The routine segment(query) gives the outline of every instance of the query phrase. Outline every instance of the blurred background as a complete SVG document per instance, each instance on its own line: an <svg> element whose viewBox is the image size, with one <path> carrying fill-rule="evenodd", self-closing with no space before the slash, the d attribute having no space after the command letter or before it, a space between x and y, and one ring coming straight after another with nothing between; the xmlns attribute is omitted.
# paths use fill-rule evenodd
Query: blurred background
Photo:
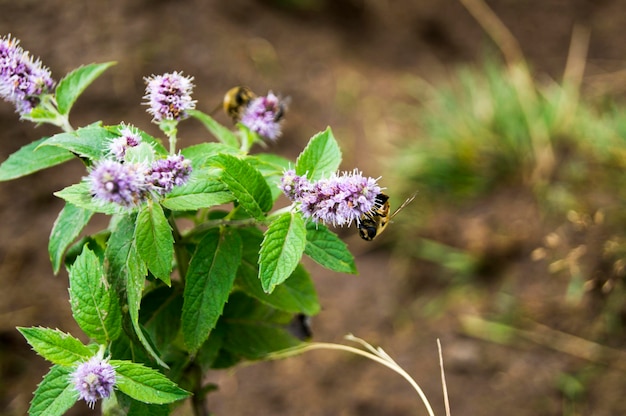
<svg viewBox="0 0 626 416"><path fill-rule="evenodd" d="M417 198L395 218L387 231L373 242L361 241L354 228L337 230L356 256L360 276L331 274L308 261L324 309L312 322L315 341L341 342L349 332L385 349L422 386L438 414L444 414L436 340L441 339L452 415L626 415L626 333L625 329L626 217L623 209L626 196L626 117L622 108L626 81L626 3L616 0L323 0L148 1L0 0L0 34L20 38L23 48L40 57L56 79L84 63L118 61L81 96L70 119L74 127L101 120L106 124L129 123L159 136L143 106L144 77L176 70L195 77L194 97L200 110L211 113L231 86L246 85L261 95L270 90L292 98L282 139L268 150L294 159L312 135L331 125L343 151L343 170L359 169L380 180L395 207L416 190ZM66 272L54 277L47 254L48 234L63 203L51 193L78 181L85 172L80 162L73 163L0 185L0 415L25 415L33 392L48 366L32 351L14 327L40 325L80 334L69 309ZM372 362L338 352L318 351L282 361L259 363L207 376L221 387L207 401L215 415L391 415L426 414L416 395L398 375ZM55 129L19 121L11 105L0 103L0 160L35 139L56 133ZM190 120L179 127L183 147L208 140L202 125ZM71 414L90 414L87 406L79 402ZM106 218L97 218L87 232L103 228ZM227 125L230 121L221 112L216 118Z"/></svg>

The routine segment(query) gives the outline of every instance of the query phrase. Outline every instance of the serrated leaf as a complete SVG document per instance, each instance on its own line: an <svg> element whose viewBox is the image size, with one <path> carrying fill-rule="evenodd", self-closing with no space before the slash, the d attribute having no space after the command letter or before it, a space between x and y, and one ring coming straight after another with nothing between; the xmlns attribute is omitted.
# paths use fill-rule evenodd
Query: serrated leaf
<svg viewBox="0 0 626 416"><path fill-rule="evenodd" d="M81 341L62 331L45 328L37 327L26 328L22 327L17 327L18 331L23 335L34 350L45 359L55 364L67 366L71 366L77 362L90 358L93 354L89 348L81 343Z"/></svg>
<svg viewBox="0 0 626 416"><path fill-rule="evenodd" d="M250 215L257 219L264 219L265 213L271 209L273 201L271 192L265 180L259 171L255 169L246 162L233 156L224 154L213 158L212 162L221 167L222 171L220 178L228 187L239 203Z"/></svg>
<svg viewBox="0 0 626 416"><path fill-rule="evenodd" d="M194 170L188 182L182 186L176 187L161 201L162 205L170 210L181 211L194 211L201 208L206 208L234 201L234 196L229 192L227 187L222 182L218 181L215 175L206 171L198 173Z"/></svg>
<svg viewBox="0 0 626 416"><path fill-rule="evenodd" d="M245 293L264 303L277 309L293 313L303 313L310 316L316 315L320 309L315 287L308 273L300 263L287 280L282 284L276 287L271 294L265 293L258 277L258 268L259 248L263 238L262 233L256 229L240 229L240 233L244 242L242 260L238 272L238 285Z"/></svg>
<svg viewBox="0 0 626 416"><path fill-rule="evenodd" d="M84 332L98 343L103 344L113 341L121 334L121 312L120 307L105 279L104 270L99 258L88 248L84 248L82 253L77 258L70 270L70 303L74 318Z"/></svg>
<svg viewBox="0 0 626 416"><path fill-rule="evenodd" d="M171 284L172 263L174 252L173 246L174 242L172 234L171 228L160 205L158 204L148 203L139 211L136 222L135 237L137 251L152 273L156 277L169 285Z"/></svg>
<svg viewBox="0 0 626 416"><path fill-rule="evenodd" d="M230 130L216 121L209 115L197 110L189 110L188 114L201 122L214 137L224 144L234 148L239 148L239 141L236 135Z"/></svg>
<svg viewBox="0 0 626 416"><path fill-rule="evenodd" d="M65 251L80 233L85 226L90 220L94 213L93 211L77 207L67 202L56 219L51 232L48 247L49 254L55 275L59 271Z"/></svg>
<svg viewBox="0 0 626 416"><path fill-rule="evenodd" d="M54 195L77 207L87 210L111 215L121 212L124 209L120 206L112 203L105 203L94 200L89 188L88 182L80 182L80 183L72 185L54 193Z"/></svg>
<svg viewBox="0 0 626 416"><path fill-rule="evenodd" d="M221 233L217 230L213 230L205 235L198 245L190 263L186 278L182 319L183 337L188 348L192 353L196 352L207 338L222 313L225 304L232 289L238 266L241 259L242 242L238 234L231 230Z"/></svg>
<svg viewBox="0 0 626 416"><path fill-rule="evenodd" d="M118 360L111 360L110 363L116 370L116 387L125 394L136 400L146 403L160 404L171 403L188 397L190 393L182 389L162 374L155 370L134 362Z"/></svg>
<svg viewBox="0 0 626 416"><path fill-rule="evenodd" d="M343 273L358 274L354 258L344 242L334 233L325 226L321 224L317 224L313 222L309 222L306 226L307 230L306 235L306 239L305 254L322 266L334 271Z"/></svg>
<svg viewBox="0 0 626 416"><path fill-rule="evenodd" d="M6 181L24 176L65 162L75 157L73 154L64 149L53 147L48 147L38 148L41 143L45 142L49 138L43 138L24 146L9 156L0 166L0 181Z"/></svg>
<svg viewBox="0 0 626 416"><path fill-rule="evenodd" d="M297 159L295 168L296 172L300 176L305 175L309 180L314 181L327 177L338 170L341 163L342 157L341 151L329 126L324 132L321 132L312 137L307 145Z"/></svg>
<svg viewBox="0 0 626 416"><path fill-rule="evenodd" d="M79 394L74 385L70 383L72 369L56 365L51 367L50 371L46 374L34 393L28 413L31 416L53 416L62 415L75 404L79 397Z"/></svg>
<svg viewBox="0 0 626 416"><path fill-rule="evenodd" d="M108 129L99 125L91 125L86 127L75 130L77 131L60 133L49 138L40 144L37 150L47 147L58 147L74 153L82 157L88 158L93 161L102 159L106 155L109 150L109 144L112 139L118 137L115 133Z"/></svg>
<svg viewBox="0 0 626 416"><path fill-rule="evenodd" d="M56 98L58 110L62 114L67 114L76 100L85 89L89 85L103 73L106 69L115 64L115 62L106 62L108 63L84 65L78 68L69 73L61 80L56 88Z"/></svg>
<svg viewBox="0 0 626 416"><path fill-rule="evenodd" d="M161 366L168 368L167 364L159 357L146 337L139 323L139 312L145 280L147 273L147 266L137 252L134 237L136 215L126 215L119 220L109 240L105 256L109 265L108 270L109 279L115 286L120 296L126 296L126 305L135 334L143 347Z"/></svg>
<svg viewBox="0 0 626 416"><path fill-rule="evenodd" d="M306 240L306 230L304 222L300 215L293 213L284 213L272 222L265 233L261 246L259 260L259 278L261 281L263 289L266 293L272 293L275 287L285 281L295 269L299 262L304 251Z"/></svg>

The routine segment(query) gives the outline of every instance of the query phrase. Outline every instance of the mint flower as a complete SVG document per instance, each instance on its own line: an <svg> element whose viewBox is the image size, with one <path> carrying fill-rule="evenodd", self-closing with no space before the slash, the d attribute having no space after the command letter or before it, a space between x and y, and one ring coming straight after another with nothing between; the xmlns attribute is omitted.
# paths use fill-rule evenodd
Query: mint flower
<svg viewBox="0 0 626 416"><path fill-rule="evenodd" d="M111 160L103 160L97 163L86 179L89 183L92 194L95 198L103 202L115 203L124 207L129 208L136 206L148 198L150 188L145 177L146 166L140 164L135 164L123 163Z"/></svg>
<svg viewBox="0 0 626 416"><path fill-rule="evenodd" d="M241 119L241 123L259 135L273 141L277 139L281 134L281 127L280 123L284 115L285 105L279 98L270 91L267 96L258 97L254 99L249 103L244 112Z"/></svg>
<svg viewBox="0 0 626 416"><path fill-rule="evenodd" d="M109 362L98 357L94 356L89 360L78 365L75 371L71 374L71 378L76 390L79 392L79 398L86 401L89 407L93 409L97 400L110 397L116 381L116 375L115 370Z"/></svg>
<svg viewBox="0 0 626 416"><path fill-rule="evenodd" d="M179 154L169 156L165 159L161 159L154 162L146 175L146 179L157 193L164 195L170 192L174 186L181 186L187 182L192 171L191 161Z"/></svg>
<svg viewBox="0 0 626 416"><path fill-rule="evenodd" d="M124 126L120 131L121 136L112 140L109 146L110 153L119 161L124 160L125 155L128 148L132 147L136 147L141 141L141 137L137 130L130 126Z"/></svg>
<svg viewBox="0 0 626 416"><path fill-rule="evenodd" d="M12 103L16 108L16 112L22 115L27 114L40 103L40 96L50 92L53 88L56 82L52 79L50 70L42 65L38 59L34 59L18 45L20 41L9 36L0 38L0 97L6 101Z"/></svg>
<svg viewBox="0 0 626 416"><path fill-rule="evenodd" d="M281 181L280 188L287 197L293 202L299 202L303 198L305 194L311 191L311 184L306 177L297 175L293 169L284 172Z"/></svg>
<svg viewBox="0 0 626 416"><path fill-rule="evenodd" d="M329 178L310 183L306 178L296 175L293 170L286 171L281 180L280 188L291 200L299 204L299 208L305 218L310 218L315 222L329 223L337 226L350 225L353 221L357 221L365 214L369 212L375 207L376 197L381 191L376 179L364 176L356 169L351 172L345 172L340 175L334 174Z"/></svg>
<svg viewBox="0 0 626 416"><path fill-rule="evenodd" d="M153 115L152 121L157 124L164 120L174 120L179 121L188 117L187 111L195 108L196 101L191 99L191 94L194 86L192 83L194 77L184 77L181 72L174 72L161 75L144 78L147 84L146 90L146 94L143 98L147 100L144 104L149 105L148 112Z"/></svg>

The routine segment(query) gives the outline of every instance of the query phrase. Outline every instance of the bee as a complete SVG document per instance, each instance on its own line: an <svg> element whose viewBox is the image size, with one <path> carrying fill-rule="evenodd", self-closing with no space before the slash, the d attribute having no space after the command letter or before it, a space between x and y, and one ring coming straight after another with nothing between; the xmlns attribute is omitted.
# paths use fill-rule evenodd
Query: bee
<svg viewBox="0 0 626 416"><path fill-rule="evenodd" d="M237 86L228 90L223 99L222 107L227 115L236 123L240 120L246 108L253 99L256 98L256 94L247 87L243 86Z"/></svg>
<svg viewBox="0 0 626 416"><path fill-rule="evenodd" d="M415 198L416 192L408 198L390 215L390 209L389 196L383 193L379 193L375 198L374 208L369 212L361 216L357 223L357 227L360 237L367 241L372 241L383 232L391 220Z"/></svg>

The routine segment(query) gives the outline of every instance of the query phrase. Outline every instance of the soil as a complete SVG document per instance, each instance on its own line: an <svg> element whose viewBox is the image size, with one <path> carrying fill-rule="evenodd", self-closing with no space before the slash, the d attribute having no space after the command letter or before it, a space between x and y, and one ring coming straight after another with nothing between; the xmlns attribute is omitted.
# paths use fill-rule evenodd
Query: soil
<svg viewBox="0 0 626 416"><path fill-rule="evenodd" d="M19 1L0 0L0 34L10 33L51 68L56 78L82 64L114 60L118 63L90 87L77 103L71 121L76 127L98 120L111 125L123 121L159 135L141 103L144 76L177 70L194 76L199 109L210 112L230 87L244 84L259 92L271 90L292 98L283 138L271 150L293 159L313 134L331 125L344 153L343 169L360 168L369 176L380 177L404 142L418 138L392 104L419 105L406 86L416 79L435 84L462 63L478 63L493 46L479 25L457 0L410 1L336 0L131 1L79 2L73 0ZM537 322L564 331L594 322L584 310L562 303L564 282L550 280L545 263L530 261L530 254L552 227L536 220L534 200L523 193L509 191L466 207L452 207L434 219L429 232L460 248L483 247L497 265L472 287L451 285L456 276L426 262L410 263L392 253L393 232L372 243L361 241L353 230L339 230L356 255L360 276L333 275L309 263L324 310L313 319L314 341L345 342L342 336L350 332L384 348L422 387L438 415L445 415L436 340L441 339L452 415L626 415L626 375L614 365L597 365L560 351L554 337L499 343L468 336L463 317L471 315L487 318L510 298L520 299ZM0 185L0 409L0 415L22 415L48 365L31 351L14 327L40 325L80 334L69 309L66 272L54 277L47 254L47 237L62 203L51 193L77 181L85 173L80 163L71 163ZM208 375L221 388L209 396L209 408L217 415L389 415L426 414L417 396L401 377L378 364L337 351L318 351L281 361L260 363ZM573 26L582 25L591 30L587 77L624 68L626 4L618 0L500 0L488 2L517 39L538 77L559 79L565 65ZM21 122L7 103L0 105L0 160L39 137L56 133L54 128ZM179 129L185 145L203 141L206 136L200 125L190 121ZM565 394L569 373L589 380L578 396ZM616 349L624 349L624 336L607 342ZM107 223L98 217L87 231L96 231ZM91 414L82 402L70 414Z"/></svg>

